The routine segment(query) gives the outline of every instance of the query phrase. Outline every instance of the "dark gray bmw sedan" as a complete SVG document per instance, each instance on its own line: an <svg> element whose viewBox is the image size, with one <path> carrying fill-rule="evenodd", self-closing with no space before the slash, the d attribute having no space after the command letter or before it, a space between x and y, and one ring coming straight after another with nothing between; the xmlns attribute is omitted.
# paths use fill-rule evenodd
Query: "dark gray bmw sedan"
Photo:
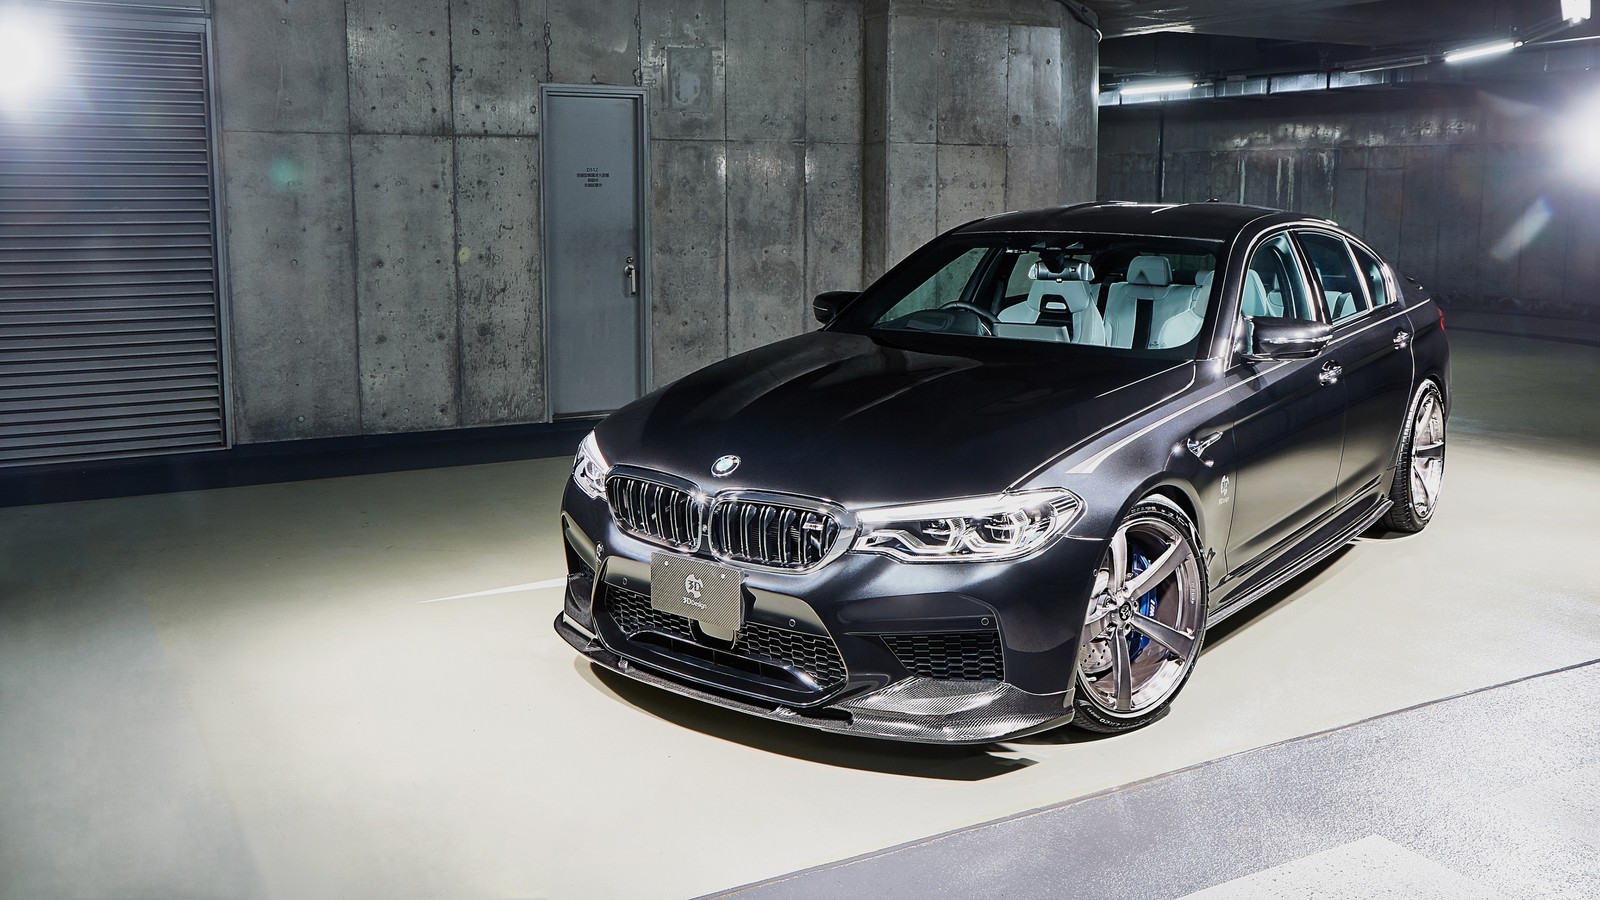
<svg viewBox="0 0 1600 900"><path fill-rule="evenodd" d="M1433 300L1335 222L1249 206L1104 203L1003 214L967 224L928 243L863 292L821 294L814 307L823 329L712 364L613 413L583 441L564 500L562 523L570 576L557 632L596 664L673 692L767 718L843 733L923 742L985 742L1072 724L1101 733L1140 727L1161 716L1194 670L1207 629L1371 528L1418 531L1431 521L1441 491L1450 382L1442 315Z"/></svg>

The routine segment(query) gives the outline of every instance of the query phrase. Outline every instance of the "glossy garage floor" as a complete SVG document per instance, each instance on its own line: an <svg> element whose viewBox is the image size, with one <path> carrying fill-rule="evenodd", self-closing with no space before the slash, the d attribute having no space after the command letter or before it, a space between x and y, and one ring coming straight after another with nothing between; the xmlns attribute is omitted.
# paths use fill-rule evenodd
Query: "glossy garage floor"
<svg viewBox="0 0 1600 900"><path fill-rule="evenodd" d="M549 628L560 604L561 555L554 521L568 461L559 459L0 510L0 897L678 897L721 890L1046 805L1453 694L1600 657L1600 348L1454 330L1457 398L1444 502L1433 527L1412 539L1360 541L1214 635L1174 713L1143 733L1089 741L1070 731L981 748L919 748L822 735L708 708L593 672Z"/></svg>

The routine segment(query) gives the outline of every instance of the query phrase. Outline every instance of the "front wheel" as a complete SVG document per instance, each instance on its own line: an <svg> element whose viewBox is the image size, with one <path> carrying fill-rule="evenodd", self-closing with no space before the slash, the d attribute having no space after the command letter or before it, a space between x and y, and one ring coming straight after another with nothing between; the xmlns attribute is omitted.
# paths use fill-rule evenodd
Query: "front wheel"
<svg viewBox="0 0 1600 900"><path fill-rule="evenodd" d="M1207 585L1194 524L1181 508L1155 495L1136 504L1114 533L1097 575L1088 609L1077 662L1074 723L1085 730L1102 733L1126 731L1143 726L1162 716L1188 678L1203 641L1207 601Z"/></svg>
<svg viewBox="0 0 1600 900"><path fill-rule="evenodd" d="M1399 452L1391 497L1393 504L1383 520L1384 527L1405 534L1420 532L1431 520L1441 491L1445 457L1445 418L1442 394L1437 385L1431 380L1424 382L1414 397Z"/></svg>

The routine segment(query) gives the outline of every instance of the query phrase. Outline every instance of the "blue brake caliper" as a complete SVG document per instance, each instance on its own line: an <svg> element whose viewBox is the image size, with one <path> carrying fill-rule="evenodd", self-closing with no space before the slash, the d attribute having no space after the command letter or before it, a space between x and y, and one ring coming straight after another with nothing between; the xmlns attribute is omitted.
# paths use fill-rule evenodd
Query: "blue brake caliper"
<svg viewBox="0 0 1600 900"><path fill-rule="evenodd" d="M1157 589L1153 587L1149 591L1137 599L1137 609L1143 616L1152 616L1157 606ZM1150 642L1149 637L1134 630L1128 635L1129 647L1129 658L1135 660ZM1152 562L1138 550L1133 550L1131 559L1130 576L1135 576L1147 569Z"/></svg>

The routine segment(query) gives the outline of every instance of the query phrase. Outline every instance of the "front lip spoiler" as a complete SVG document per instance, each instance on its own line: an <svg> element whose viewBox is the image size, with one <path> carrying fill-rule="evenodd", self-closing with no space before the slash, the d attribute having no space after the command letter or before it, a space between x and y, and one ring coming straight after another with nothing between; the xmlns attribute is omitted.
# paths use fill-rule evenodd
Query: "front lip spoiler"
<svg viewBox="0 0 1600 900"><path fill-rule="evenodd" d="M942 744L984 744L1041 732L1069 722L1074 716L1069 696L1032 694L1005 682L952 682L910 677L888 687L836 703L817 711L804 711L724 696L676 681L618 655L562 612L553 623L558 634L592 662L624 676L667 691L738 712L833 733L917 743Z"/></svg>

